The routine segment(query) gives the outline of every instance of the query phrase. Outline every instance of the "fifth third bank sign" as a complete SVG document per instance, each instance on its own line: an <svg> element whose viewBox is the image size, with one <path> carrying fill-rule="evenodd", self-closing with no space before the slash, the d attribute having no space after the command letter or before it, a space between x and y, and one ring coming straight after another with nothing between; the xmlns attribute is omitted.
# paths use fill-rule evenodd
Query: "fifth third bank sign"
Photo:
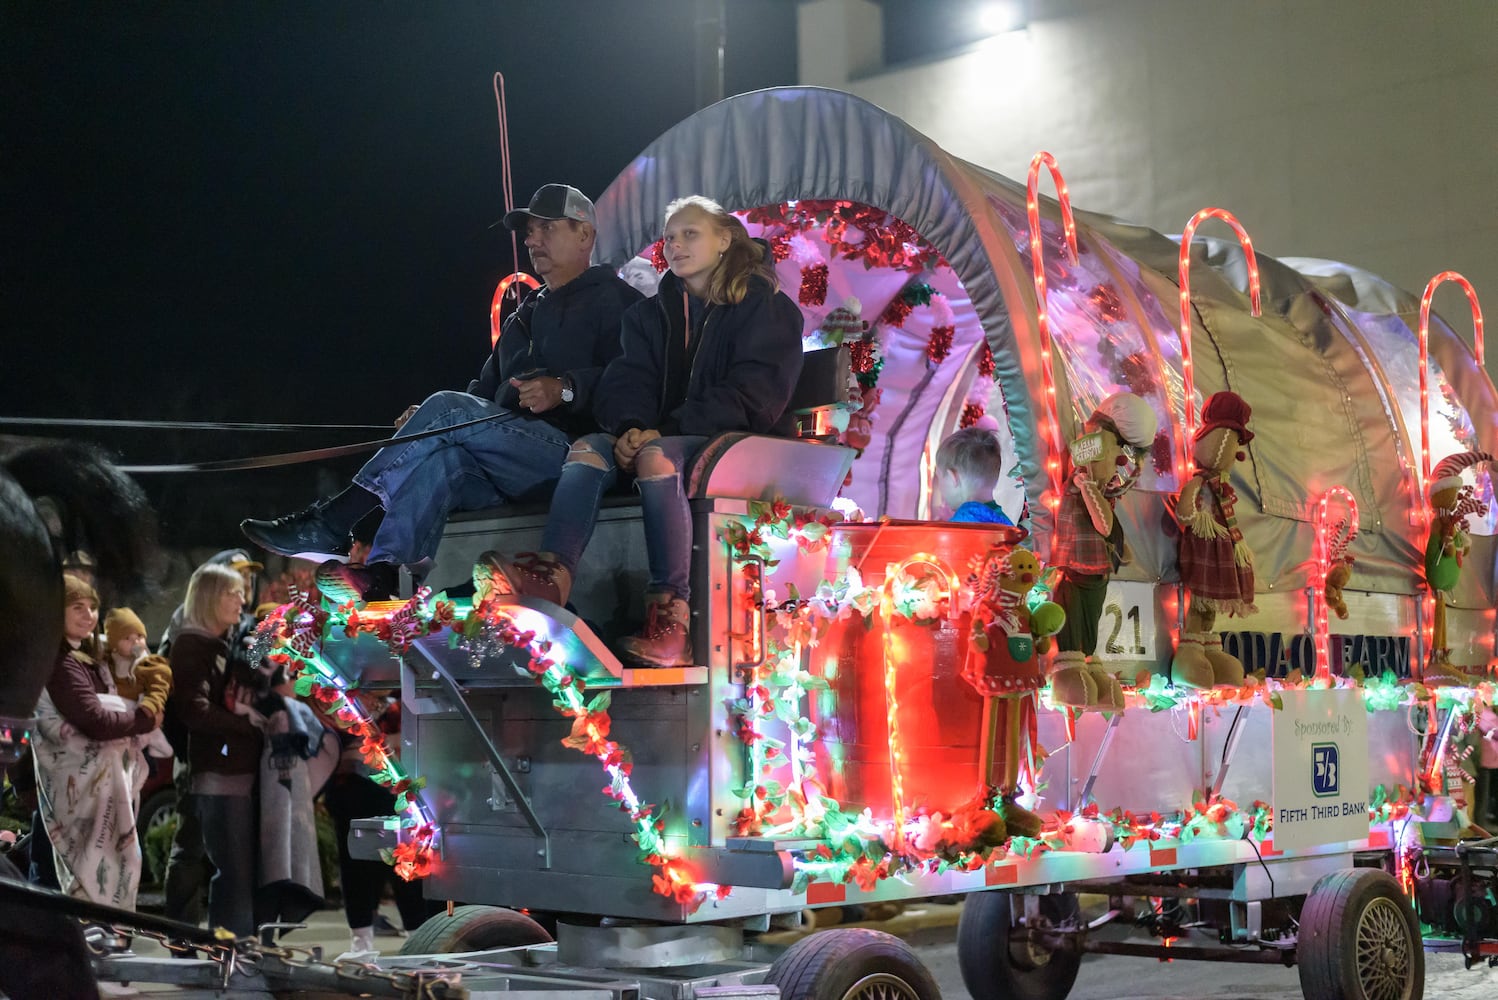
<svg viewBox="0 0 1498 1000"><path fill-rule="evenodd" d="M1356 688L1283 692L1283 710L1273 712L1273 841L1276 849L1298 849L1334 842L1363 841L1368 835L1367 800L1369 790L1367 717L1361 693Z"/></svg>

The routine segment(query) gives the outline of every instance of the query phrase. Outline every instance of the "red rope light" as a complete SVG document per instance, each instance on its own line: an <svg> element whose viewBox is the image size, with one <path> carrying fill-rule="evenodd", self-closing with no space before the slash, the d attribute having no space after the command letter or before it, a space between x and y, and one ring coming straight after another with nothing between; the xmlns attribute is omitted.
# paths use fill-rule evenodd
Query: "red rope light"
<svg viewBox="0 0 1498 1000"><path fill-rule="evenodd" d="M1178 255L1178 271L1180 310L1179 331L1182 360L1184 428L1187 446L1183 455L1185 471L1177 475L1182 483L1194 473L1194 458L1191 453L1196 425L1194 375L1191 344L1190 247L1197 227L1209 218L1221 219L1232 227L1245 254L1248 270L1251 312L1254 317L1260 316L1260 275L1252 242L1246 231L1233 214L1226 209L1210 207L1199 211L1189 220L1182 234Z"/></svg>
<svg viewBox="0 0 1498 1000"><path fill-rule="evenodd" d="M1334 541L1329 538L1328 512L1330 503L1334 497L1341 498L1348 511L1347 543L1356 535L1359 527L1359 517L1356 501L1350 491L1340 485L1331 487L1323 494L1317 507L1315 556L1316 576L1313 582L1313 635L1318 655L1317 676L1330 677L1329 638L1329 618L1324 586L1333 558L1331 551Z"/></svg>
<svg viewBox="0 0 1498 1000"><path fill-rule="evenodd" d="M1040 344L1045 409L1050 441L1050 452L1046 460L1049 493L1044 502L1054 511L1059 505L1061 493L1060 481L1063 447L1053 372L1053 351L1048 311L1038 196L1038 187L1041 167L1048 168L1057 191L1069 261L1075 266L1078 255L1075 225L1067 186L1053 155L1046 151L1039 151L1031 160L1027 181L1027 209L1032 276L1035 290Z"/></svg>

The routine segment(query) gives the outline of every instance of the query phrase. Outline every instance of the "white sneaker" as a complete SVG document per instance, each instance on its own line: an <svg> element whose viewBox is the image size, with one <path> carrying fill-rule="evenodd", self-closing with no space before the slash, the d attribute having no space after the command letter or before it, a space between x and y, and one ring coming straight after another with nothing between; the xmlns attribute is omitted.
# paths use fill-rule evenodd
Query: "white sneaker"
<svg viewBox="0 0 1498 1000"><path fill-rule="evenodd" d="M364 927L351 930L351 948L337 957L334 962L348 961L369 962L379 959L379 953L374 943L372 927Z"/></svg>

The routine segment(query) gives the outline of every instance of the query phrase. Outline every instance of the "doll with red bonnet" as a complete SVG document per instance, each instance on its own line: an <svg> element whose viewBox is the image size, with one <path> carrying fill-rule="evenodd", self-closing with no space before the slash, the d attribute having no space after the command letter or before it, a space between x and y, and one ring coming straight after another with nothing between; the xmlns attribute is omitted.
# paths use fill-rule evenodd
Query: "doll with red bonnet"
<svg viewBox="0 0 1498 1000"><path fill-rule="evenodd" d="M1256 613L1253 555L1237 523L1237 494L1228 480L1234 463L1246 457L1241 449L1255 436L1246 426L1252 410L1239 395L1226 390L1209 396L1202 411L1202 425L1195 435L1194 448L1195 474L1181 488L1174 513L1180 525L1179 563L1182 582L1189 595L1189 608L1172 665L1173 682L1189 688L1236 687L1244 682L1242 662L1224 651L1214 628L1219 612L1233 618Z"/></svg>

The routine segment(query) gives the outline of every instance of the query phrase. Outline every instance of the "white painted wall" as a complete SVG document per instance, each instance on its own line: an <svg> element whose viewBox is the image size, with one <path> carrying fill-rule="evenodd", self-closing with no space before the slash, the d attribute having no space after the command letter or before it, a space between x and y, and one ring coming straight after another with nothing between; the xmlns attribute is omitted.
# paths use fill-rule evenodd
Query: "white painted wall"
<svg viewBox="0 0 1498 1000"><path fill-rule="evenodd" d="M803 82L843 88L898 115L954 154L1022 181L1033 152L1048 148L1058 159L1078 208L1108 213L1166 232L1178 232L1195 210L1213 204L1237 213L1261 250L1273 256L1324 256L1370 269L1418 295L1431 274L1454 268L1473 280L1490 313L1498 317L1498 0L1032 0L1029 28L993 38L955 57L861 77L846 68L859 65L879 9L865 0L819 0L803 6L799 28ZM1461 292L1444 288L1436 307L1463 332L1470 330ZM1203 233L1228 236L1213 223Z"/></svg>

